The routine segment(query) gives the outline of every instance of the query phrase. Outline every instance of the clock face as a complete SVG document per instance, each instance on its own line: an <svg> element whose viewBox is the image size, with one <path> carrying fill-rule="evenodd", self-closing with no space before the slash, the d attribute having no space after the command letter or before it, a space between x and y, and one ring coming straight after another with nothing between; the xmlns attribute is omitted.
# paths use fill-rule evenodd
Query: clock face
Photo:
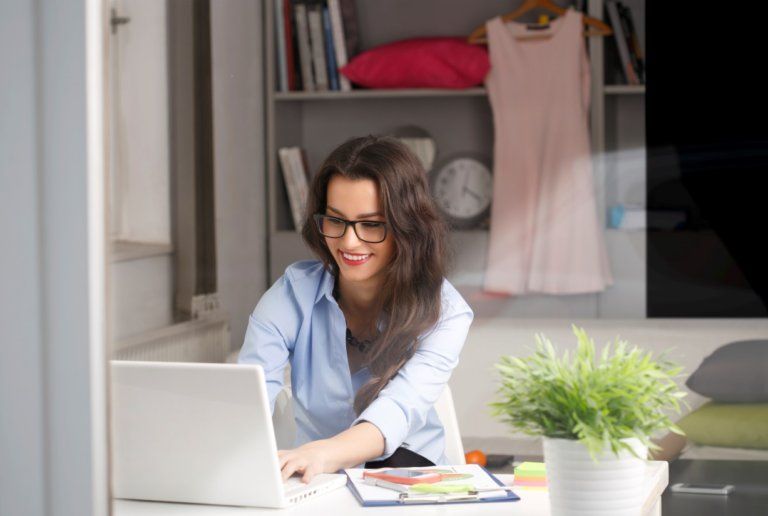
<svg viewBox="0 0 768 516"><path fill-rule="evenodd" d="M471 157L458 157L444 163L433 171L432 182L433 195L439 207L456 226L470 226L480 220L488 212L492 197L492 176L488 167L479 160Z"/></svg>

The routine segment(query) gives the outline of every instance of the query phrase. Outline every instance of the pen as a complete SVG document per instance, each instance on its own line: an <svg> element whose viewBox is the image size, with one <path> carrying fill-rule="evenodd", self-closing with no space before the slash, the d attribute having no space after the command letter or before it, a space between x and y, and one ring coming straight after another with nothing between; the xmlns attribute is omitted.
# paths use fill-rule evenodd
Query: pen
<svg viewBox="0 0 768 516"><path fill-rule="evenodd" d="M477 488L472 485L464 484L445 485L423 484L416 484L411 487L411 492L416 493L460 493L464 492L469 493L474 493L494 491L512 491L514 488L507 486L502 486L481 488Z"/></svg>
<svg viewBox="0 0 768 516"><path fill-rule="evenodd" d="M478 500L478 494L411 494L403 492L399 496L399 503L428 503L433 502L442 503L450 501Z"/></svg>

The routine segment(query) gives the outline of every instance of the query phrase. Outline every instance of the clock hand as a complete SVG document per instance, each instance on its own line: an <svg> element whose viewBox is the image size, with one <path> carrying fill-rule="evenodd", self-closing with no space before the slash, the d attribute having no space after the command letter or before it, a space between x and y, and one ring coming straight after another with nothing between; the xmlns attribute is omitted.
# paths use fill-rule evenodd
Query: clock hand
<svg viewBox="0 0 768 516"><path fill-rule="evenodd" d="M483 201L482 197L480 195L473 191L467 188L463 189L477 200L481 202Z"/></svg>

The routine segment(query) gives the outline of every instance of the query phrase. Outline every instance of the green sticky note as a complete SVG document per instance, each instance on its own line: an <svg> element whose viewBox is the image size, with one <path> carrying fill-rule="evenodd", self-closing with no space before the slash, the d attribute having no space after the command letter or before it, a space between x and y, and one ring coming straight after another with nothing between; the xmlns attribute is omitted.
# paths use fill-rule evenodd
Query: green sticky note
<svg viewBox="0 0 768 516"><path fill-rule="evenodd" d="M515 475L522 475L526 476L531 475L545 475L546 471L545 467L545 463L541 462L523 462L514 469Z"/></svg>
<svg viewBox="0 0 768 516"><path fill-rule="evenodd" d="M474 485L464 484L442 484L444 485L425 483L418 483L420 484L415 484L410 487L410 491L417 493L443 493L466 492L474 489Z"/></svg>

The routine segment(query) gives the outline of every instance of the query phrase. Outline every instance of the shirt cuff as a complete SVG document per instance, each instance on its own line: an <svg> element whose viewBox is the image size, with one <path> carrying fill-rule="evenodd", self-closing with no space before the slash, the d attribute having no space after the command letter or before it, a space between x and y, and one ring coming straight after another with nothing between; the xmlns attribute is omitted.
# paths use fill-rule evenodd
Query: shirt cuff
<svg viewBox="0 0 768 516"><path fill-rule="evenodd" d="M397 403L390 398L379 396L353 421L351 427L363 421L367 421L375 425L383 435L385 442L384 453L379 457L371 459L369 461L376 461L385 459L392 455L403 442L407 436L408 430L408 423L404 413Z"/></svg>

